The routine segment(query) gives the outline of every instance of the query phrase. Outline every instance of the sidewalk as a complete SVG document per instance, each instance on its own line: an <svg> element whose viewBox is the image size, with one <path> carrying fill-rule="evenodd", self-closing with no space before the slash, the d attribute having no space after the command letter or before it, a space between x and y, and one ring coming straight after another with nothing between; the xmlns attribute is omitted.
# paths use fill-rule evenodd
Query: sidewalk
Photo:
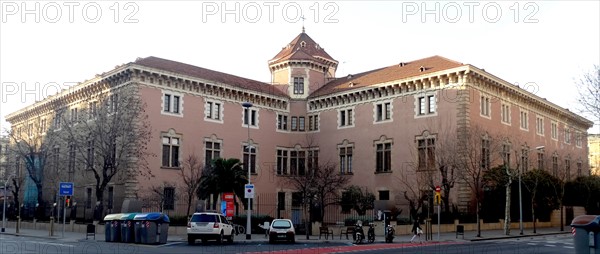
<svg viewBox="0 0 600 254"><path fill-rule="evenodd" d="M539 228L535 234L532 229L525 229L523 235L520 235L518 229L512 229L510 235L504 235L502 230L495 230L481 231L481 236L477 237L477 231L467 231L462 235L457 236L454 232L448 233L440 233L438 238L438 233L434 230L432 237L433 238L427 242L469 241L480 241L500 239L528 237L544 235L570 234L569 227L565 227L565 230L561 232L559 227L554 228ZM63 236L62 228L58 227L55 231L53 236L49 236L49 230L21 229L19 234L15 234L15 228L6 228L4 233L0 233L0 236L5 235L15 235L53 239L69 242L88 241L105 241L104 227L99 228L95 237L90 237L86 240L85 233L65 231ZM345 235L341 237L337 234L332 237L325 239L324 235L320 240L318 235L313 235L307 240L305 235L296 235L297 242L331 242L346 243L350 244L352 239L346 240ZM235 242L250 243L254 242L259 243L265 243L267 239L264 234L253 234L250 240L246 240L245 235L239 235L235 236ZM187 235L169 235L167 242L187 242ZM395 243L409 242L413 235L396 235L394 239ZM376 242L384 242L384 236L376 236ZM421 235L421 239L425 242L425 235Z"/></svg>

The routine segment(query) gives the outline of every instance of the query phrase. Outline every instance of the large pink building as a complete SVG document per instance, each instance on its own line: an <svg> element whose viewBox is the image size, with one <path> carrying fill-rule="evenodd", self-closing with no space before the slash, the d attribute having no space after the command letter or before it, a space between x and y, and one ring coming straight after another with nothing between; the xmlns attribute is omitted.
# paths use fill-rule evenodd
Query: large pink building
<svg viewBox="0 0 600 254"><path fill-rule="evenodd" d="M116 87L138 83L153 134L147 148L157 156L146 158L155 177L133 177L111 183L111 198L117 211L123 200L140 198L153 194L145 190L153 186L166 186L171 195L179 193L177 169L186 155L196 154L205 162L217 157L242 159L249 156L255 163L251 168L257 195L268 194L261 202L273 204L284 202L288 205L295 189L284 181L286 175L301 174L312 161L336 163L340 174L349 174L351 184L369 187L379 200L387 200L401 209L408 210L404 190L417 189L423 192L431 191L427 183L419 181L421 174L435 168L444 147L470 146L460 141L466 132L477 130L482 140L481 147L468 151L485 154L480 160L483 167L488 168L502 163L487 140L493 140L502 145L504 154L512 155L511 166L520 165L524 168L566 169L569 176L589 175L587 132L592 122L470 64L464 64L437 55L341 77L335 77L338 62L303 31L268 62L273 81L265 83L157 57L146 57L117 67L60 94L11 114L6 118L16 130L31 118L53 119L53 111L43 107L62 98L63 106L86 112L88 94L98 86ZM473 198L465 180L458 179L456 187L449 192L449 201L466 210ZM92 179L76 179L76 192L91 198ZM273 207L259 212L275 215L277 208ZM431 183L439 185L440 177L433 177ZM252 107L246 109L241 105L251 101ZM254 149L246 150L249 141Z"/></svg>

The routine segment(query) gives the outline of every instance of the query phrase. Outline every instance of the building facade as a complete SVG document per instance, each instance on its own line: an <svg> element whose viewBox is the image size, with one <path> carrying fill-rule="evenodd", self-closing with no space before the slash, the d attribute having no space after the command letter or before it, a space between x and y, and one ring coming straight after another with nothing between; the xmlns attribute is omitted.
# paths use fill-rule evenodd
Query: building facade
<svg viewBox="0 0 600 254"><path fill-rule="evenodd" d="M511 167L519 167L523 170L541 168L570 177L590 174L588 153L587 130L593 125L590 121L470 64L464 64L439 56L434 56L336 78L338 62L303 31L268 62L272 83L260 82L187 64L155 57L139 58L7 116L14 133L25 133L29 136L41 136L60 119L83 117L93 111L90 99L94 94L134 85L143 103L152 134L148 140L147 150L154 155L145 158L153 177L132 174L114 179L106 190L111 209L119 211L124 200L156 195L150 189L162 189L169 198L181 192L178 170L187 156L195 154L206 164L215 158L239 158L249 162L257 195L268 194L260 202L293 204L292 193L297 191L285 181L288 176L306 174L307 166L316 163L334 163L341 174L349 175L351 184L367 187L379 200L386 201L401 209L409 210L404 191L411 189L422 195L431 191L431 185L440 185L442 180L438 175L422 182L423 175L434 175L444 158L477 156L478 166L485 169L508 162ZM68 178L76 183L75 198L91 209L94 178L76 174ZM472 192L456 174L456 186L448 192L448 202L466 210L472 202ZM57 160L56 175L65 179L65 163L58 163L65 158ZM477 133L476 146L465 142L467 133ZM276 215L279 205L259 212ZM57 191L49 187L46 195L52 196ZM253 107L243 108L243 102L251 102Z"/></svg>

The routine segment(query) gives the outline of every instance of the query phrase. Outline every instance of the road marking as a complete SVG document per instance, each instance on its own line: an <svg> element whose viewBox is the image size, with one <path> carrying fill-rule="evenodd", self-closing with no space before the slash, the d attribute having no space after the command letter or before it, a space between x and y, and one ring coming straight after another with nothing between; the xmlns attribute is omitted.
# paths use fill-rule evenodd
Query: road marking
<svg viewBox="0 0 600 254"><path fill-rule="evenodd" d="M168 243L160 245L162 247L176 245L183 244L180 242L170 242L172 243Z"/></svg>
<svg viewBox="0 0 600 254"><path fill-rule="evenodd" d="M543 246L550 247L556 247L556 245L547 244Z"/></svg>
<svg viewBox="0 0 600 254"><path fill-rule="evenodd" d="M562 246L565 248L572 249L575 247L571 246Z"/></svg>
<svg viewBox="0 0 600 254"><path fill-rule="evenodd" d="M28 242L37 244L50 245L55 246L70 247L74 247L74 245L66 244L51 243L47 242L33 241L25 241Z"/></svg>
<svg viewBox="0 0 600 254"><path fill-rule="evenodd" d="M537 245L537 243L526 243L529 245Z"/></svg>

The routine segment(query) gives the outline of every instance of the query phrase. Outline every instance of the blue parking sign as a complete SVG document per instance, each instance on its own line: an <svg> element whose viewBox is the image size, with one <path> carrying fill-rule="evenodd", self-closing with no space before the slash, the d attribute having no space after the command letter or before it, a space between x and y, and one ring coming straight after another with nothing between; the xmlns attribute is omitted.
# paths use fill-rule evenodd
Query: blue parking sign
<svg viewBox="0 0 600 254"><path fill-rule="evenodd" d="M59 185L59 192L60 196L73 196L73 192L74 186L73 182L60 182Z"/></svg>

